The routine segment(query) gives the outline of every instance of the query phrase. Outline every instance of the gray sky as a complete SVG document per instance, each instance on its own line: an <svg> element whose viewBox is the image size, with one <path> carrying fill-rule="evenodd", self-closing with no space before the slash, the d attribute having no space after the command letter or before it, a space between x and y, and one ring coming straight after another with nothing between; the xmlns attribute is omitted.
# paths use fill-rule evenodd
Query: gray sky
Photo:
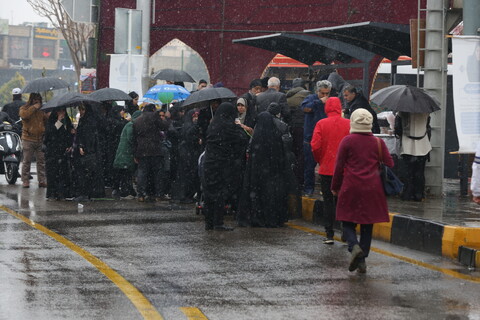
<svg viewBox="0 0 480 320"><path fill-rule="evenodd" d="M33 10L26 0L0 0L0 19L9 19L9 24L13 25L17 25L26 22L48 22L48 19L38 16Z"/></svg>

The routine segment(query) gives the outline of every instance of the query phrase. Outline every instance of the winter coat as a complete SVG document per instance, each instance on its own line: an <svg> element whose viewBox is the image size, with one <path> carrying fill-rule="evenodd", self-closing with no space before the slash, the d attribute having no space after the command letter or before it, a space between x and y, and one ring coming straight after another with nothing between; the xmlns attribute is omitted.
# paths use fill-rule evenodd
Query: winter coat
<svg viewBox="0 0 480 320"><path fill-rule="evenodd" d="M304 123L304 114L301 107L301 104L310 93L310 92L302 87L293 88L286 93L287 101L291 114L291 121L290 125L293 127L303 127Z"/></svg>
<svg viewBox="0 0 480 320"><path fill-rule="evenodd" d="M159 156L165 156L165 151L162 146L165 139L165 131L170 127L170 121L162 120L157 112L143 112L141 116L133 122L134 150L135 159L136 158Z"/></svg>
<svg viewBox="0 0 480 320"><path fill-rule="evenodd" d="M350 121L341 117L342 109L340 99L333 97L328 99L325 105L325 111L327 114L327 118L318 121L315 127L311 143L312 152L316 162L320 164L318 174L332 176L334 171L335 161L339 144L343 138L349 134L350 126Z"/></svg>
<svg viewBox="0 0 480 320"><path fill-rule="evenodd" d="M133 121L141 116L142 112L137 110L133 113L131 121L126 124L122 131L115 158L113 165L114 168L121 169L127 169L132 172L135 170L134 155L134 149L133 144L134 140L133 133Z"/></svg>
<svg viewBox="0 0 480 320"><path fill-rule="evenodd" d="M238 188L241 177L242 156L244 155L245 146L249 142L242 128L234 123L237 113L236 107L229 103L224 101L218 108L207 132L207 138L204 163L204 181L202 181L206 197L210 199L222 199L226 201L231 197Z"/></svg>
<svg viewBox="0 0 480 320"><path fill-rule="evenodd" d="M16 121L20 120L19 111L20 107L26 104L25 103L23 100L19 99L15 99L10 103L6 104L2 109L2 111L7 113L12 120L16 122Z"/></svg>
<svg viewBox="0 0 480 320"><path fill-rule="evenodd" d="M22 140L37 142L42 142L45 130L45 121L47 120L47 116L45 112L38 109L32 105L24 104L20 109L19 114L22 119L23 128L22 131Z"/></svg>
<svg viewBox="0 0 480 320"><path fill-rule="evenodd" d="M381 180L379 174L379 158L378 141L380 141L383 155L383 163L389 167L393 167L393 161L383 140L375 137L370 133L352 133L344 138L341 142L338 150L334 173L332 180L331 190L338 193L336 213L336 220L364 224L369 224L389 221L387 203Z"/></svg>
<svg viewBox="0 0 480 320"><path fill-rule="evenodd" d="M428 135L428 125L429 113L409 113L401 112L396 116L401 118L402 127L401 142L401 154L416 156L426 156L432 149Z"/></svg>
<svg viewBox="0 0 480 320"><path fill-rule="evenodd" d="M355 99L348 103L347 104L347 108L348 108L345 112L345 117L349 119L351 114L357 109L362 108L367 110L371 113L373 118L372 129L372 133L376 134L380 133L380 126L379 126L376 112L372 109L368 101L364 96L359 93L357 93L355 97Z"/></svg>
<svg viewBox="0 0 480 320"><path fill-rule="evenodd" d="M317 94L312 94L307 96L303 102L302 101L301 107L304 113L304 141L309 142L311 141L314 129L317 122L322 119L326 118L324 107L324 103L320 100ZM305 108L311 109L311 111L304 111Z"/></svg>
<svg viewBox="0 0 480 320"><path fill-rule="evenodd" d="M272 88L270 88L264 92L260 94L256 97L256 104L257 114L266 111L271 102L275 102L279 104L281 108L281 116L284 122L289 123L291 117L289 108L287 102L286 96L283 92L279 92Z"/></svg>

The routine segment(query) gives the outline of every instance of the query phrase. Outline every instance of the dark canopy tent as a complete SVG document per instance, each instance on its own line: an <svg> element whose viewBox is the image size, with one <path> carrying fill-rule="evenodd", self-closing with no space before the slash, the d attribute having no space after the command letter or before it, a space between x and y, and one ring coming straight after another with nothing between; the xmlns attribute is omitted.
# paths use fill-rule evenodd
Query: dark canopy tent
<svg viewBox="0 0 480 320"><path fill-rule="evenodd" d="M271 51L277 53L279 53L304 63L310 65L318 61L328 65L334 61L341 62L347 65L354 59L360 60L363 71L363 87L368 87L368 73L369 63L375 54L363 49L347 43L340 41L303 34L276 33L268 35L238 39L233 40L233 43L242 44ZM358 63L349 65L352 67L358 67Z"/></svg>
<svg viewBox="0 0 480 320"><path fill-rule="evenodd" d="M339 26L303 30L305 33L317 35L322 37L341 41L355 46L387 58L393 61L397 59L401 55L411 56L410 41L410 29L409 25L403 25L387 23L373 22L362 22L358 23Z"/></svg>

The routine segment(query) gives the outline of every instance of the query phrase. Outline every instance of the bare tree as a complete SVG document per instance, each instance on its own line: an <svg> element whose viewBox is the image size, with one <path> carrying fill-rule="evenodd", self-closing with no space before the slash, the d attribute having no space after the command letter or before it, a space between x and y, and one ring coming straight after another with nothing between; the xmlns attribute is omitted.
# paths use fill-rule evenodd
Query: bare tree
<svg viewBox="0 0 480 320"><path fill-rule="evenodd" d="M61 0L27 0L37 14L38 14L49 19L53 26L61 32L68 45L77 75L78 80L80 77L80 72L82 64L82 61L86 61L87 57L88 43L88 39L95 36L95 25L91 23L76 22L72 20L65 10L60 4Z"/></svg>

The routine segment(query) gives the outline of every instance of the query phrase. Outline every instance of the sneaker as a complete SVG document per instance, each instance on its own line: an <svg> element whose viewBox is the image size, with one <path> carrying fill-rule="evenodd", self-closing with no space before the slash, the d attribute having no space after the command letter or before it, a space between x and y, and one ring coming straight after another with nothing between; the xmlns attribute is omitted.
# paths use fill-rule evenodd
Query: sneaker
<svg viewBox="0 0 480 320"><path fill-rule="evenodd" d="M139 202L145 202L145 197L138 197L137 200Z"/></svg>
<svg viewBox="0 0 480 320"><path fill-rule="evenodd" d="M325 238L323 241L324 244L333 245L334 243L334 242L333 238Z"/></svg>
<svg viewBox="0 0 480 320"><path fill-rule="evenodd" d="M129 196L121 197L121 199L126 200L132 200L136 198L132 195L127 195Z"/></svg>
<svg viewBox="0 0 480 320"><path fill-rule="evenodd" d="M350 262L348 270L351 272L356 270L357 269L362 257L363 257L363 252L359 245L357 244L355 244L352 249Z"/></svg>
<svg viewBox="0 0 480 320"><path fill-rule="evenodd" d="M24 188L29 188L29 183L27 182L28 183L23 183L22 186Z"/></svg>
<svg viewBox="0 0 480 320"><path fill-rule="evenodd" d="M39 185L39 188L46 188L47 186L47 184L45 183L39 183L38 187Z"/></svg>

